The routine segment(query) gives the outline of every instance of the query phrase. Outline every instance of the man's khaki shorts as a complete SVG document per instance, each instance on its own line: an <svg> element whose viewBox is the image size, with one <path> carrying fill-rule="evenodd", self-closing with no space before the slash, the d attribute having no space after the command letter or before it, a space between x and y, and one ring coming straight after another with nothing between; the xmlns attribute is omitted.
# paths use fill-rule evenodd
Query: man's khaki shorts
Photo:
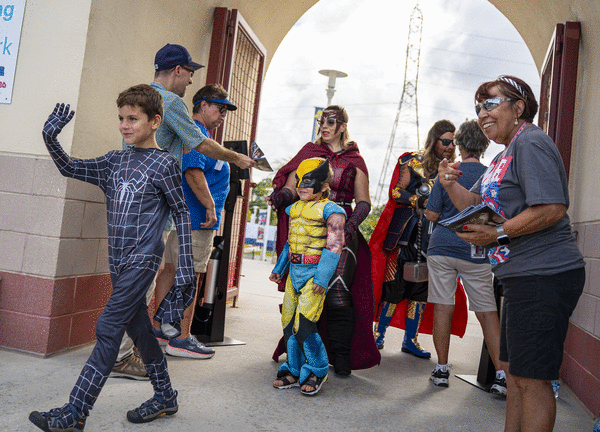
<svg viewBox="0 0 600 432"><path fill-rule="evenodd" d="M469 309L476 312L497 311L493 288L493 276L490 263L478 264L469 261L452 257L437 255L428 255L427 260L429 275L428 302L449 305L453 305L456 288L456 279L459 274L469 301Z"/></svg>
<svg viewBox="0 0 600 432"><path fill-rule="evenodd" d="M210 256L213 249L213 240L217 230L192 230L192 251L194 259L194 269L196 273L205 273ZM176 268L178 264L178 253L179 249L177 231L175 230L163 230L163 240L165 244L165 249L163 257L163 263L171 264Z"/></svg>

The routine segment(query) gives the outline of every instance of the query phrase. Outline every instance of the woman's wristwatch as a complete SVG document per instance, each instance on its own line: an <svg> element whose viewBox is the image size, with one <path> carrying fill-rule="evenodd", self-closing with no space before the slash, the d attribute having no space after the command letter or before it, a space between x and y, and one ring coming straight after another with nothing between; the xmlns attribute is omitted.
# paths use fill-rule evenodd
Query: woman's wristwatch
<svg viewBox="0 0 600 432"><path fill-rule="evenodd" d="M497 225L496 228L497 234L497 238L496 240L498 244L502 246L507 245L511 242L511 241L507 234L505 234L504 230L503 225Z"/></svg>

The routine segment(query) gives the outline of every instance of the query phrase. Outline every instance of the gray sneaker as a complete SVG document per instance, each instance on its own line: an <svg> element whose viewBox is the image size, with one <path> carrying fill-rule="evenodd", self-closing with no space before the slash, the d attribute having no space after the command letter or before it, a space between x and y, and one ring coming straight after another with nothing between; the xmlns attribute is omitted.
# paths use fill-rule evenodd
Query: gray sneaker
<svg viewBox="0 0 600 432"><path fill-rule="evenodd" d="M506 380L503 376L501 378L497 376L494 381L489 391L493 394L506 397L507 393Z"/></svg>
<svg viewBox="0 0 600 432"><path fill-rule="evenodd" d="M169 355L181 357L203 359L208 359L214 357L215 351L211 348L206 347L203 343L199 342L193 335L189 335L186 339L181 340L177 339L170 339L164 351Z"/></svg>
<svg viewBox="0 0 600 432"><path fill-rule="evenodd" d="M116 362L110 374L110 377L131 379L136 380L150 380L142 360L135 348L133 353L119 361Z"/></svg>
<svg viewBox="0 0 600 432"><path fill-rule="evenodd" d="M432 372L430 378L434 385L441 387L449 387L449 372L447 369L445 372L440 369L436 367Z"/></svg>

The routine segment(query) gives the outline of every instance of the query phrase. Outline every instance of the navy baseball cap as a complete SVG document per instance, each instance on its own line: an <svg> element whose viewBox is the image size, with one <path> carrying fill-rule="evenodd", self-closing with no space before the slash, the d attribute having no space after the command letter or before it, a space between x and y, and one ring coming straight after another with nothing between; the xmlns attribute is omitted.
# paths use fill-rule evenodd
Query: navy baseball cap
<svg viewBox="0 0 600 432"><path fill-rule="evenodd" d="M180 45L174 44L167 44L156 53L154 65L156 71L175 68L177 66L188 66L194 70L200 69L204 66L194 62L186 48Z"/></svg>

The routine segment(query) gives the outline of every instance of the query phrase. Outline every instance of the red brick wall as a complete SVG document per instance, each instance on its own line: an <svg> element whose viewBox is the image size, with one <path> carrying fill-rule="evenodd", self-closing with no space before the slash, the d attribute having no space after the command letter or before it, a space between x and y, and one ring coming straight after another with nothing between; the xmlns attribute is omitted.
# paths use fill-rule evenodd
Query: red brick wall
<svg viewBox="0 0 600 432"><path fill-rule="evenodd" d="M600 412L600 339L591 335L577 326L571 323L569 329L567 336L561 372L561 378L578 397L583 404L591 411L594 416L598 416Z"/></svg>
<svg viewBox="0 0 600 432"><path fill-rule="evenodd" d="M47 355L78 346L95 340L95 324L109 297L112 289L109 274L56 279L29 276L0 271L0 345L7 347L38 354Z"/></svg>

